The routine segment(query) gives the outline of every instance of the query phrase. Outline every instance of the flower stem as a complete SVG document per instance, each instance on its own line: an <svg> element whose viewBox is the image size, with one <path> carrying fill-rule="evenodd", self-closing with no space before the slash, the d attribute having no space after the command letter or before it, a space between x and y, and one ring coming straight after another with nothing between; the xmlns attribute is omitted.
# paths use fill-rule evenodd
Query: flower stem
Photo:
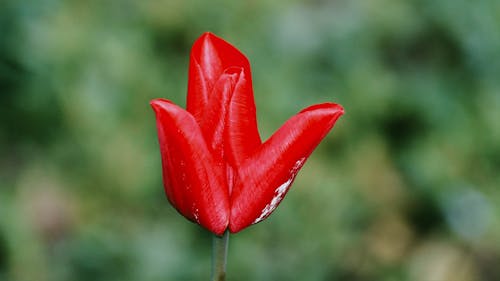
<svg viewBox="0 0 500 281"><path fill-rule="evenodd" d="M213 247L212 268L212 281L225 281L226 273L227 253L229 237L229 232L227 229L223 236L219 236L213 235Z"/></svg>

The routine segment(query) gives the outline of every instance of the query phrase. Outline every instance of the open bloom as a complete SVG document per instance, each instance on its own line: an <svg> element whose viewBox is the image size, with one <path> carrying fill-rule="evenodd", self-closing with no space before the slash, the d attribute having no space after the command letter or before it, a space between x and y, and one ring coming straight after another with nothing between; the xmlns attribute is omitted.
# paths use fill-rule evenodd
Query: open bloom
<svg viewBox="0 0 500 281"><path fill-rule="evenodd" d="M317 104L304 109L284 123L267 141L262 142L258 132L249 61L243 54L227 42L211 33L204 33L193 45L190 58L187 103L187 111L165 99L155 99L150 102L156 114L159 141L162 159L164 188L169 201L181 214L190 220L199 224L219 236L227 229L234 233L263 220L271 214L281 201L289 189L297 173L314 149L326 135L343 113L343 109L340 105L332 103Z"/></svg>

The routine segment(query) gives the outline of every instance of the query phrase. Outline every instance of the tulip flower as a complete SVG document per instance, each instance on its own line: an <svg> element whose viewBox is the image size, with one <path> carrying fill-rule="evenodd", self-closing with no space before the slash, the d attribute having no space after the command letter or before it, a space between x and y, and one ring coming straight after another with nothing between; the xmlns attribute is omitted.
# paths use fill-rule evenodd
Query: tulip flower
<svg viewBox="0 0 500 281"><path fill-rule="evenodd" d="M316 147L332 128L337 120L344 112L340 105L333 103L322 103L305 108L287 121L267 140L263 142L258 132L250 66L248 59L232 45L211 33L204 33L194 44L191 51L190 59L186 110L165 99L157 99L150 101L156 116L163 171L164 190L171 204L185 217L219 236L227 230L235 233L268 217L280 203L288 191L298 172Z"/></svg>

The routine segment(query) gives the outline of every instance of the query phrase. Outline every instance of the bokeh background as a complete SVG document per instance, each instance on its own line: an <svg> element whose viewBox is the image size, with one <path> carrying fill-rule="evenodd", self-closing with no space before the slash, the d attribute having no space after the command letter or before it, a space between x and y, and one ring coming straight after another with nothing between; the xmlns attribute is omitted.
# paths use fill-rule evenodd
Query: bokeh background
<svg viewBox="0 0 500 281"><path fill-rule="evenodd" d="M190 0L98 1L58 0L36 1L1 0L0 5L0 280L24 281L95 280L209 280L211 235L183 218L167 203L162 187L160 159L154 117L148 101L161 96L185 105L189 50L194 40L205 31L212 31L240 48L251 60L260 131L265 139L294 113L311 104L328 101L340 102L347 112L303 168L286 199L269 219L230 238L228 280L324 280L499 281L500 277L500 1L423 0L419 1L377 0L296 1L230 0L198 1Z"/></svg>

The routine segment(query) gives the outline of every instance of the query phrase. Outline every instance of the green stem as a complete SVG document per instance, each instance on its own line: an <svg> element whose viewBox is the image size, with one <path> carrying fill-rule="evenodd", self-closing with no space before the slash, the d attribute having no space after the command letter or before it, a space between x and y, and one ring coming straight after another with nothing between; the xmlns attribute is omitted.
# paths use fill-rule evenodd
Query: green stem
<svg viewBox="0 0 500 281"><path fill-rule="evenodd" d="M212 281L225 281L226 273L227 253L229 237L229 232L227 229L223 236L219 236L213 235L213 247L212 268Z"/></svg>

